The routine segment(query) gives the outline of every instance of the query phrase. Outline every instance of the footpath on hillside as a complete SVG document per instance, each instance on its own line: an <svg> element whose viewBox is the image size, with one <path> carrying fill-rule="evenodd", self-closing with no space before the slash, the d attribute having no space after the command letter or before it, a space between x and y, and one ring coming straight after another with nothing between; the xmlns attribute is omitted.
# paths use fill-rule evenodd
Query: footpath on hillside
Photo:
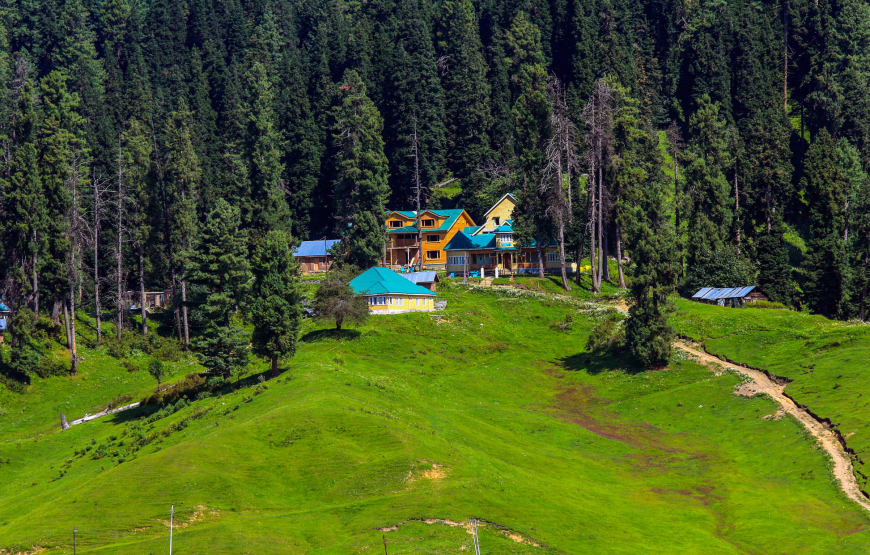
<svg viewBox="0 0 870 555"><path fill-rule="evenodd" d="M753 383L743 385L741 394L766 394L780 406L781 410L795 418L816 438L821 446L833 459L833 473L846 495L870 512L870 501L861 491L854 475L851 460L834 432L797 405L793 400L784 394L785 386L776 384L763 372L727 362L705 352L689 346L677 340L675 346L694 356L702 363L708 366L714 364L734 370L751 379Z"/></svg>

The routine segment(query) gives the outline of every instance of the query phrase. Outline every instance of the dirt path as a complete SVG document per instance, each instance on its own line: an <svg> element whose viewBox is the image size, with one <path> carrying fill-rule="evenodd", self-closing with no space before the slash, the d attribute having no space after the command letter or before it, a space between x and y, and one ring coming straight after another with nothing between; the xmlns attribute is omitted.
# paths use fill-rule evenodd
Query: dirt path
<svg viewBox="0 0 870 555"><path fill-rule="evenodd" d="M851 460L834 433L823 424L795 404L793 400L784 395L784 386L777 385L763 372L732 364L678 341L675 346L689 353L706 365L716 364L726 368L730 368L752 379L754 383L741 386L742 393L765 393L778 403L782 411L790 415L800 422L818 441L833 460L833 472L847 496L862 506L866 510L870 511L870 501L861 492L853 472Z"/></svg>

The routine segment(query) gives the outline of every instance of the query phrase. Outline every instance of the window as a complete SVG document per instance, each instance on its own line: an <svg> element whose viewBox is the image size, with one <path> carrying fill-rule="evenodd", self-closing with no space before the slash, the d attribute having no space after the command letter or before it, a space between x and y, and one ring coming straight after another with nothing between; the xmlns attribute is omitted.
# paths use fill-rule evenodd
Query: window
<svg viewBox="0 0 870 555"><path fill-rule="evenodd" d="M421 221L422 227L435 227L435 220L431 219L425 219Z"/></svg>
<svg viewBox="0 0 870 555"><path fill-rule="evenodd" d="M547 262L558 262L560 261L558 253L547 253Z"/></svg>
<svg viewBox="0 0 870 555"><path fill-rule="evenodd" d="M465 265L466 263L467 257L463 256L448 256L448 265Z"/></svg>
<svg viewBox="0 0 870 555"><path fill-rule="evenodd" d="M427 251L426 253L427 259L434 260L436 260L440 258L440 252L438 251Z"/></svg>
<svg viewBox="0 0 870 555"><path fill-rule="evenodd" d="M418 297L414 298L416 299L416 306L419 307L420 305L420 298Z"/></svg>
<svg viewBox="0 0 870 555"><path fill-rule="evenodd" d="M435 243L440 242L440 236L438 235L427 235L426 237L426 241L429 242Z"/></svg>
<svg viewBox="0 0 870 555"><path fill-rule="evenodd" d="M393 303L393 297L391 297L393 296L389 297L389 304L392 305Z"/></svg>
<svg viewBox="0 0 870 555"><path fill-rule="evenodd" d="M512 244L512 234L499 234L498 238L500 242L504 245L508 245Z"/></svg>
<svg viewBox="0 0 870 555"><path fill-rule="evenodd" d="M381 296L377 297L369 297L369 304L372 306L382 306L387 304L387 298L384 296Z"/></svg>
<svg viewBox="0 0 870 555"><path fill-rule="evenodd" d="M400 221L390 221L390 227L393 228L399 228L403 226L403 223Z"/></svg>
<svg viewBox="0 0 870 555"><path fill-rule="evenodd" d="M493 217L493 222L494 226L499 226L501 221L500 217Z"/></svg>
<svg viewBox="0 0 870 555"><path fill-rule="evenodd" d="M397 301L398 306L403 306L404 304L404 297L399 297L398 296Z"/></svg>

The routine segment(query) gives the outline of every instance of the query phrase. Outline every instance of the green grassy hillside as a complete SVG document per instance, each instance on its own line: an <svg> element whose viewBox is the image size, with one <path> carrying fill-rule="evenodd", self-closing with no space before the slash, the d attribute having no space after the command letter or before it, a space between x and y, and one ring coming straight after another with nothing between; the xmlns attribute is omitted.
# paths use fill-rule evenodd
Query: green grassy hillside
<svg viewBox="0 0 870 555"><path fill-rule="evenodd" d="M856 452L855 468L860 485L867 492L867 481L870 470L864 464L870 461L870 397L865 399L862 394L870 392L867 386L868 366L870 362L870 326L863 323L831 321L819 316L785 310L761 309L729 309L681 300L678 304L679 310L675 320L679 333L703 343L708 352L759 368L791 381L784 391L798 403L806 406L816 416L830 420L846 439L848 447Z"/></svg>
<svg viewBox="0 0 870 555"><path fill-rule="evenodd" d="M299 354L279 378L263 382L249 375L237 391L196 401L169 415L144 408L115 415L59 432L58 407L75 419L122 392L144 395L154 386L143 372L129 373L102 352L88 351L79 377L36 380L27 393L0 396L0 549L14 552L44 548L44 553L72 553L72 527L79 527L79 552L167 554L169 505L177 507L173 553L314 553L323 554L380 553L385 535L390 554L469 552L472 538L460 523L471 517L482 518L481 547L485 553L865 553L870 519L840 493L830 477L826 460L794 421L763 419L777 409L768 399L735 397L731 392L741 380L733 374L718 375L686 360L675 360L667 370L643 373L618 357L589 357L583 347L598 314L576 300L544 300L495 292L462 292L457 286L440 293L450 303L440 322L426 314L375 317L363 328L336 334L309 322ZM181 361L174 366L178 378L197 366Z"/></svg>

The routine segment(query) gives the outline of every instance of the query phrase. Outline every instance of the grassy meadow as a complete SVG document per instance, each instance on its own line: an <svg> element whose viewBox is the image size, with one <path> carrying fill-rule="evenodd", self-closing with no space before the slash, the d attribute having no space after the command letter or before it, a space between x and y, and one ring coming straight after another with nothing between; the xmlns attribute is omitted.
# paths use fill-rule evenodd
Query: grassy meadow
<svg viewBox="0 0 870 555"><path fill-rule="evenodd" d="M867 366L870 361L870 326L859 322L838 322L800 312L769 309L731 309L680 300L674 321L680 334L702 343L708 352L761 369L790 381L784 392L819 418L828 419L846 439L848 447L854 451L856 476L865 492L870 469L864 464L870 461L870 395L864 400L863 393L870 393L867 383Z"/></svg>
<svg viewBox="0 0 870 555"><path fill-rule="evenodd" d="M390 554L471 552L471 536L462 524L470 517L482 519L480 546L487 554L580 553L612 554L865 553L870 545L870 518L841 494L829 475L828 461L793 420L763 419L777 410L770 400L732 395L741 378L728 372L719 375L678 356L665 371L642 371L620 356L586 354L585 341L604 308L572 299L541 299L517 292L465 290L447 284L438 295L450 303L439 319L423 314L372 317L365 326L339 333L308 321L299 352L277 379L259 378L266 365L259 361L233 392L183 403L179 410L136 409L59 431L60 410L71 420L96 411L123 392L141 399L155 386L144 370L129 372L103 350L86 349L79 376L36 379L25 393L0 392L0 553L72 553L72 529L77 526L79 553L167 554L169 505L176 506L173 554L362 554L381 553L385 537ZM682 304L681 329L701 328L707 312ZM173 363L174 380L200 369L192 359ZM711 335L730 325L714 313ZM144 366L147 355L133 355Z"/></svg>

